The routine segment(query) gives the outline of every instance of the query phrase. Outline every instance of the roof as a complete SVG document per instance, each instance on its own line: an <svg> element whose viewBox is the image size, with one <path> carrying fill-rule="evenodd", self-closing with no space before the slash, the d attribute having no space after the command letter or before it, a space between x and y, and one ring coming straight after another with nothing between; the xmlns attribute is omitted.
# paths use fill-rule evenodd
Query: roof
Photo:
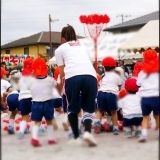
<svg viewBox="0 0 160 160"><path fill-rule="evenodd" d="M38 34L30 35L32 36L22 38L11 42L1 46L1 49L5 49L17 47L30 45L41 44L48 44L50 43L49 36L49 32L41 31L43 32L36 33ZM60 44L61 42L61 32L51 32L52 45L53 44ZM78 36L77 35L77 40L78 38L82 38L84 37Z"/></svg>
<svg viewBox="0 0 160 160"><path fill-rule="evenodd" d="M134 27L143 26L147 23L152 20L159 20L159 11L157 11L137 18L121 23L105 29L102 31L113 31L119 29L129 28Z"/></svg>
<svg viewBox="0 0 160 160"><path fill-rule="evenodd" d="M140 52L144 52L142 51L152 48L150 49L154 49L158 51L159 49L159 20L152 20L154 21L150 21L137 32L134 36L121 46L120 47L119 49L123 51L127 51L130 52L128 51L132 52L130 51L138 52L136 51Z"/></svg>

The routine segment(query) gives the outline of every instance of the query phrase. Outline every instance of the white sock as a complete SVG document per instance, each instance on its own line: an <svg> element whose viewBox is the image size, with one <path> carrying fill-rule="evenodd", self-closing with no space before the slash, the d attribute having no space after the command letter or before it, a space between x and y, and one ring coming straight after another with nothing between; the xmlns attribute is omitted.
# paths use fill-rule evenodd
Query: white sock
<svg viewBox="0 0 160 160"><path fill-rule="evenodd" d="M1 120L5 118L10 114L6 113L2 113L1 116Z"/></svg>
<svg viewBox="0 0 160 160"><path fill-rule="evenodd" d="M112 127L118 129L118 126L114 126Z"/></svg>
<svg viewBox="0 0 160 160"><path fill-rule="evenodd" d="M48 125L47 128L48 140L53 140L53 135L54 131L53 130L53 126L52 125Z"/></svg>
<svg viewBox="0 0 160 160"><path fill-rule="evenodd" d="M136 126L136 130L141 130L141 126Z"/></svg>
<svg viewBox="0 0 160 160"><path fill-rule="evenodd" d="M18 132L24 133L25 130L27 125L26 121L22 121L20 124L20 131Z"/></svg>
<svg viewBox="0 0 160 160"><path fill-rule="evenodd" d="M71 126L69 126L68 129L69 134L73 133L72 132Z"/></svg>
<svg viewBox="0 0 160 160"><path fill-rule="evenodd" d="M78 128L80 129L82 117L78 117Z"/></svg>
<svg viewBox="0 0 160 160"><path fill-rule="evenodd" d="M131 131L131 127L124 127L124 129L127 133L127 131Z"/></svg>
<svg viewBox="0 0 160 160"><path fill-rule="evenodd" d="M147 136L147 129L142 129L142 134L143 136Z"/></svg>
<svg viewBox="0 0 160 160"><path fill-rule="evenodd" d="M35 125L34 125L32 129L32 138L38 140L38 132L39 126Z"/></svg>
<svg viewBox="0 0 160 160"><path fill-rule="evenodd" d="M112 121L111 116L107 115L107 124L112 125Z"/></svg>
<svg viewBox="0 0 160 160"><path fill-rule="evenodd" d="M9 119L9 126L10 126L14 127L14 119Z"/></svg>
<svg viewBox="0 0 160 160"><path fill-rule="evenodd" d="M57 118L60 114L58 111L54 111L54 118Z"/></svg>
<svg viewBox="0 0 160 160"><path fill-rule="evenodd" d="M64 122L67 123L68 121L68 114L66 112L64 115Z"/></svg>

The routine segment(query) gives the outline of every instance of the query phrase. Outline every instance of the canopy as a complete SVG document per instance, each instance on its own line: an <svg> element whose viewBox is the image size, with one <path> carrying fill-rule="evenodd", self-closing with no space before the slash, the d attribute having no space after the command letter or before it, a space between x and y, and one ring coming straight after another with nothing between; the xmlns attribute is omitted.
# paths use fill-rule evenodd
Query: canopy
<svg viewBox="0 0 160 160"><path fill-rule="evenodd" d="M124 51L118 52L119 47L135 35L135 32L119 34L107 33L106 34L102 32L102 33L98 40L98 53L97 57L98 61L101 61L104 57L109 56L111 56L115 58L116 60L121 59L131 59L136 58L134 59L141 58L142 58L142 55L138 54L134 54L132 51L132 54L128 55ZM83 47L84 46L87 51L89 56L92 62L93 61L95 60L94 51L94 44L92 39L88 38L83 38L85 39L79 39L79 40Z"/></svg>
<svg viewBox="0 0 160 160"><path fill-rule="evenodd" d="M121 46L120 46L119 50L125 52L125 51L130 52L143 52L145 50L150 49L154 49L159 51L159 20L152 20L154 21L150 21L135 34L134 36Z"/></svg>

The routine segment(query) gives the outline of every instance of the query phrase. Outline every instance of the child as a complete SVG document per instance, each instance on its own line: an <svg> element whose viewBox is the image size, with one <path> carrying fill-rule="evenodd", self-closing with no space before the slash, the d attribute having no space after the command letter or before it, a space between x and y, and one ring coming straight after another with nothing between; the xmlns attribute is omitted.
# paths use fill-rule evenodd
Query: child
<svg viewBox="0 0 160 160"><path fill-rule="evenodd" d="M24 137L24 133L28 133L29 131L27 129L27 122L28 122L30 117L29 116L29 115L31 111L32 102L32 98L31 91L27 88L30 83L31 83L32 79L32 71L33 73L32 67L33 59L31 58L27 58L24 62L23 70L22 72L22 76L19 81L19 91L20 89L19 96L19 108L21 112L22 118L22 122L20 124L20 129L18 135L18 139L23 139Z"/></svg>
<svg viewBox="0 0 160 160"><path fill-rule="evenodd" d="M132 126L135 126L136 128L135 136L138 137L140 136L141 132L141 128L140 126L143 118L142 117L142 113L140 103L140 97L135 93L138 91L138 87L136 85L136 79L131 78L125 81L125 88L127 92L127 95L120 100L118 101L118 105L121 110L122 108L123 116L123 125L125 128L125 137L129 138L132 137Z"/></svg>
<svg viewBox="0 0 160 160"><path fill-rule="evenodd" d="M139 73L137 81L137 86L139 86L139 93L142 98L141 103L142 112L143 116L142 129L142 133L139 139L139 142L145 142L147 139L147 128L149 120L149 116L153 110L154 117L156 121L156 129L159 129L159 116L160 112L159 107L159 69L159 63L157 53L153 50L146 50L143 54L144 59L143 66L143 70Z"/></svg>
<svg viewBox="0 0 160 160"><path fill-rule="evenodd" d="M143 63L142 62L138 62L134 65L134 69L132 74L132 78L136 78L137 80L138 75L143 68Z"/></svg>
<svg viewBox="0 0 160 160"><path fill-rule="evenodd" d="M9 107L9 111L11 112L9 121L8 132L9 134L13 134L15 133L14 130L14 123L15 117L19 110L19 103L18 99L19 93L18 95L18 90L17 86L18 88L19 74L18 76L15 72L15 74L11 76L12 84L12 88L9 88L11 89L3 93L3 99L6 100L8 107Z"/></svg>
<svg viewBox="0 0 160 160"><path fill-rule="evenodd" d="M2 114L1 115L1 119L3 119L9 115L9 113L6 101L6 97L3 98L4 91L5 92L10 91L11 92L13 90L10 83L6 80L7 77L5 76L9 73L2 67L1 68L1 76L0 74L1 78L1 108Z"/></svg>
<svg viewBox="0 0 160 160"><path fill-rule="evenodd" d="M115 70L116 73L120 76L122 80L122 84L121 89L124 89L124 83L126 79L126 77L124 75L124 71L122 67L116 67Z"/></svg>
<svg viewBox="0 0 160 160"><path fill-rule="evenodd" d="M112 115L113 128L113 131L115 135L118 135L119 133L118 125L117 110L118 109L117 104L117 95L121 85L122 85L122 80L120 76L115 73L116 61L111 57L107 57L103 59L102 64L104 66L105 70L105 74L101 81L100 87L98 93L97 99L98 105L98 110L96 114L96 118L97 120L94 124L94 129L97 130L101 130L101 121L102 113L104 112L111 113L111 115L107 117L109 118L111 122L111 117ZM107 121L109 121L108 119Z"/></svg>
<svg viewBox="0 0 160 160"><path fill-rule="evenodd" d="M41 145L38 139L38 129L41 123L43 117L43 115L46 120L47 124L48 140L48 144L55 144L56 142L53 138L53 126L52 122L54 113L53 100L53 96L52 91L53 93L53 88L56 87L57 83L51 77L47 76L48 74L48 69L45 60L41 58L38 58L33 61L33 67L34 75L35 77L30 85L31 93L33 101L32 106L32 110L31 119L36 122L35 123L32 130L32 135L31 144L34 146L41 146Z"/></svg>

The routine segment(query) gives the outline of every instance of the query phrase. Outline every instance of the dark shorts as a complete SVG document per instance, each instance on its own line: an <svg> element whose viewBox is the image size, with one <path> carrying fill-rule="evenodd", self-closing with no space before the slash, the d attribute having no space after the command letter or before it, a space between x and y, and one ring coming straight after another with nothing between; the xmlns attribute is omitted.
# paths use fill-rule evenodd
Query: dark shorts
<svg viewBox="0 0 160 160"><path fill-rule="evenodd" d="M68 107L66 95L63 94L62 99L62 105L64 113L66 113L68 109L67 105ZM80 94L79 99L79 110L81 110L82 106L82 96Z"/></svg>
<svg viewBox="0 0 160 160"><path fill-rule="evenodd" d="M80 76L75 76L68 79L66 79L65 84L65 88L68 104L68 112L74 113L77 114L80 112L81 108L86 112L91 113L93 113L95 109L95 100L97 93L98 86L97 85L97 80L95 77L88 75L78 75ZM80 92L81 94L81 100L80 97Z"/></svg>
<svg viewBox="0 0 160 160"><path fill-rule="evenodd" d="M98 94L97 99L98 109L102 110L100 111L104 111L106 112L110 115L112 111L117 111L118 108L117 103L117 95L116 95L112 93L110 93L99 91Z"/></svg>
<svg viewBox="0 0 160 160"><path fill-rule="evenodd" d="M4 111L8 109L9 108L5 108L1 105L0 104L1 108L1 111Z"/></svg>
<svg viewBox="0 0 160 160"><path fill-rule="evenodd" d="M19 108L21 112L22 117L23 116L27 115L31 112L32 102L32 98L26 98L28 99L23 99L19 101Z"/></svg>
<svg viewBox="0 0 160 160"><path fill-rule="evenodd" d="M159 105L160 97L145 97L147 98L142 98L141 103L142 112L143 116L147 116L150 115L150 114L153 110L153 114L155 115L159 115L160 113L160 106L159 108L160 103Z"/></svg>
<svg viewBox="0 0 160 160"><path fill-rule="evenodd" d="M9 108L9 112L10 110L11 112L17 110L15 109L19 110L19 99L18 101L19 94L15 94L17 93L13 94L10 94L7 98L7 103Z"/></svg>
<svg viewBox="0 0 160 160"><path fill-rule="evenodd" d="M48 101L40 102L34 102L33 100L31 111L32 111L31 116L31 120L36 121L42 121L43 116L45 119L45 120L49 121L53 119L54 109L53 100L46 100Z"/></svg>
<svg viewBox="0 0 160 160"><path fill-rule="evenodd" d="M53 99L53 102L54 108L58 108L62 107L62 98L55 98L57 99Z"/></svg>
<svg viewBox="0 0 160 160"><path fill-rule="evenodd" d="M144 117L135 117L130 119L124 118L123 121L123 125L124 127L133 126L140 126L142 122L143 118Z"/></svg>

